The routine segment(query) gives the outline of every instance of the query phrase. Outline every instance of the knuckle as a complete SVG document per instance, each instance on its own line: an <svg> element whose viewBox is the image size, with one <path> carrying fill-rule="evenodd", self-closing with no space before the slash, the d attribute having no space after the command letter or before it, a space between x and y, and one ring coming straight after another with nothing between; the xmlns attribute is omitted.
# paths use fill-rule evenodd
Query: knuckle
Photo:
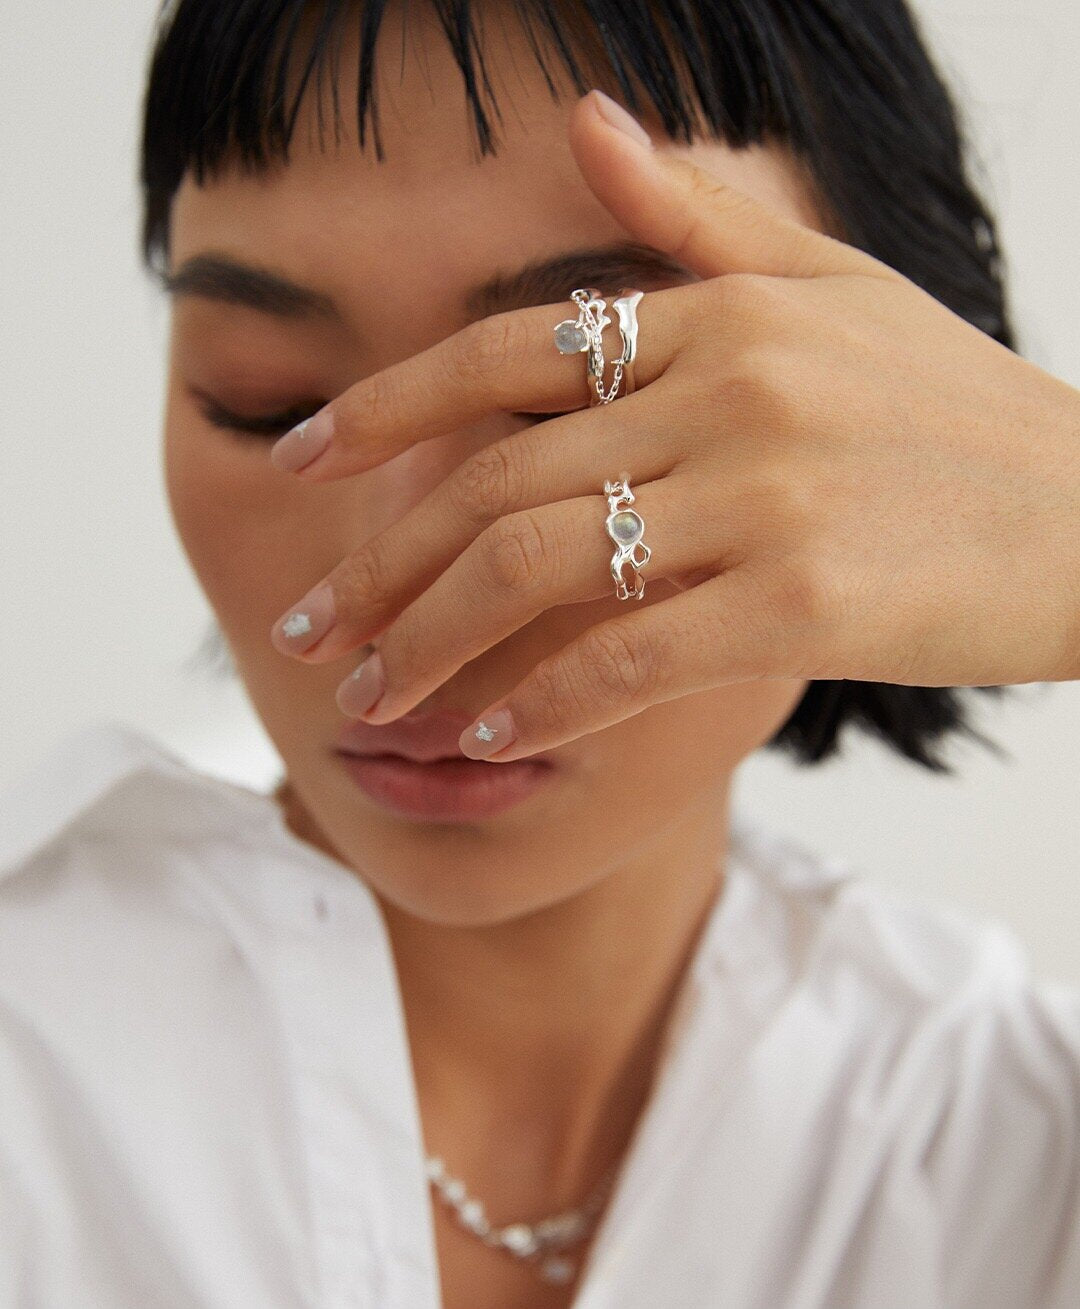
<svg viewBox="0 0 1080 1309"><path fill-rule="evenodd" d="M707 222L736 218L744 214L755 215L759 203L747 194L730 185L706 169L698 169L690 174L691 189L698 202L693 206L695 213Z"/></svg>
<svg viewBox="0 0 1080 1309"><path fill-rule="evenodd" d="M737 567L737 577L727 592L726 601L716 619L719 625L718 644L724 651L724 664L728 677L738 680L796 676L796 667L805 657L783 591L783 585L769 567L759 565L753 567L742 565Z"/></svg>
<svg viewBox="0 0 1080 1309"><path fill-rule="evenodd" d="M752 414L756 422L770 428L774 426L787 426L795 419L798 406L798 397L796 383L796 364L789 349L776 341L748 344L735 353L721 376L719 384L720 399L733 415L742 416Z"/></svg>
<svg viewBox="0 0 1080 1309"><path fill-rule="evenodd" d="M813 548L821 513L820 501L815 499L815 490L784 465L763 463L753 474L731 488L726 509L737 540L765 549L791 547Z"/></svg>
<svg viewBox="0 0 1080 1309"><path fill-rule="evenodd" d="M389 578L379 549L371 542L344 561L335 583L335 591L342 601L342 608L348 607L360 612L379 611L390 598Z"/></svg>
<svg viewBox="0 0 1080 1309"><path fill-rule="evenodd" d="M473 524L484 526L510 513L522 502L525 483L525 474L519 453L521 443L496 442L481 449L462 464L448 485L455 510Z"/></svg>
<svg viewBox="0 0 1080 1309"><path fill-rule="evenodd" d="M831 630L839 598L837 591L823 567L812 557L801 556L772 561L764 587L766 607L779 629L804 652L823 634Z"/></svg>
<svg viewBox="0 0 1080 1309"><path fill-rule="evenodd" d="M786 279L755 272L742 271L724 274L712 280L715 291L727 311L747 315L756 319L788 300L784 283Z"/></svg>
<svg viewBox="0 0 1080 1309"><path fill-rule="evenodd" d="M538 724L547 727L558 727L575 709L575 699L572 688L567 683L565 663L561 657L552 656L543 660L533 668L529 678L530 717Z"/></svg>
<svg viewBox="0 0 1080 1309"><path fill-rule="evenodd" d="M552 576L552 570L549 566L549 551L545 536L533 513L527 511L500 519L487 528L481 539L484 543L485 573L490 584L498 593L510 590L531 590L545 584Z"/></svg>
<svg viewBox="0 0 1080 1309"><path fill-rule="evenodd" d="M470 385L504 379L514 359L524 353L526 328L521 318L514 313L500 313L481 320L460 331L454 339L449 358L450 367L457 382Z"/></svg>
<svg viewBox="0 0 1080 1309"><path fill-rule="evenodd" d="M587 632L579 644L579 661L582 681L587 688L600 689L611 700L637 702L648 697L658 684L663 661L662 652L657 650L655 639L646 637L643 628L633 631L616 621L603 624Z"/></svg>
<svg viewBox="0 0 1080 1309"><path fill-rule="evenodd" d="M380 370L357 385L341 404L340 411L344 418L342 437L345 442L349 442L350 434L358 440L372 433L380 435L393 426L396 418L400 416L400 397L391 370Z"/></svg>

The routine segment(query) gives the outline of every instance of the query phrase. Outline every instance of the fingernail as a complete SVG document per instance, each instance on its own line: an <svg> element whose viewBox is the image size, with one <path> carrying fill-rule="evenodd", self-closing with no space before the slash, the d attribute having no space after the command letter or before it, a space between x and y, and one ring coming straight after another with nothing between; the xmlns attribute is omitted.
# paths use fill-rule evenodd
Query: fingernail
<svg viewBox="0 0 1080 1309"><path fill-rule="evenodd" d="M295 654L305 652L327 633L335 622L335 610L333 592L329 584L323 583L308 593L294 608L277 620L271 631L271 641L282 654Z"/></svg>
<svg viewBox="0 0 1080 1309"><path fill-rule="evenodd" d="M641 124L625 109L598 88L594 88L591 93L596 97L596 105L600 113L610 125L649 149L653 148L652 140Z"/></svg>
<svg viewBox="0 0 1080 1309"><path fill-rule="evenodd" d="M270 449L270 459L275 466L285 471L296 471L309 465L328 447L333 434L333 416L329 408L323 408L311 417L303 421L280 438Z"/></svg>
<svg viewBox="0 0 1080 1309"><path fill-rule="evenodd" d="M336 700L338 707L346 716L357 717L368 711L382 695L385 688L384 672L380 653L375 649L337 689Z"/></svg>
<svg viewBox="0 0 1080 1309"><path fill-rule="evenodd" d="M459 739L459 747L468 758L482 759L504 748L515 739L515 727L511 713L506 709L498 709L479 720L464 731Z"/></svg>

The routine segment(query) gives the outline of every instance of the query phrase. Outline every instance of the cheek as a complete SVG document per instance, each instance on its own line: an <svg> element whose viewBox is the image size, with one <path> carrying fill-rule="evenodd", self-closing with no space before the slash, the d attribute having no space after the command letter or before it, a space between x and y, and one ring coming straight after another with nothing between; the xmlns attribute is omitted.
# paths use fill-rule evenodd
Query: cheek
<svg viewBox="0 0 1080 1309"><path fill-rule="evenodd" d="M673 720L666 729L671 741L672 768L686 776L707 778L733 769L745 758L766 743L787 720L805 693L809 682L803 679L759 679L727 685L669 702Z"/></svg>
<svg viewBox="0 0 1080 1309"><path fill-rule="evenodd" d="M283 611L372 537L404 516L441 474L419 450L413 450L359 476L334 483L310 484L282 473L268 462L272 438L233 438L227 433L210 430L179 401L173 401L165 419L165 478L171 514L188 559L221 625L237 648L252 642L273 661L282 661L267 639L270 627Z"/></svg>
<svg viewBox="0 0 1080 1309"><path fill-rule="evenodd" d="M805 680L764 679L731 684L662 702L615 725L593 738L597 745L586 765L594 775L589 789L598 803L615 806L627 813L651 814L650 827L685 809L687 805L727 786L737 766L776 733L800 701L808 685Z"/></svg>
<svg viewBox="0 0 1080 1309"><path fill-rule="evenodd" d="M261 625L268 629L282 608L295 600L306 585L311 563L295 545L305 539L300 525L294 522L296 498L283 493L280 473L268 468L269 443L233 443L226 434L208 434L196 425L169 414L166 422L164 471L168 498L175 526L190 563L222 626L234 637Z"/></svg>

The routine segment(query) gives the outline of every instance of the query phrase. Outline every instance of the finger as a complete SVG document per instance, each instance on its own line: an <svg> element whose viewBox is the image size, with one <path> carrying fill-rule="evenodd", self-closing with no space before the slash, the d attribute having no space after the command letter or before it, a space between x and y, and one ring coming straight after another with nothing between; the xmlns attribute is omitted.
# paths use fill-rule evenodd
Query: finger
<svg viewBox="0 0 1080 1309"><path fill-rule="evenodd" d="M275 444L270 455L275 465L312 480L329 480L370 469L418 443L475 422L494 412L563 412L589 407L585 353L562 355L555 345L554 328L560 321L577 318L578 311L567 290L567 303L515 310L481 319L433 346L360 381ZM659 377L673 360L690 329L685 325L694 287L654 290L640 300L637 311L641 344L634 365L638 389ZM610 361L622 353L621 339L614 351L605 339L605 357ZM618 328L612 325L606 331L618 338Z"/></svg>
<svg viewBox="0 0 1080 1309"><path fill-rule="evenodd" d="M657 703L726 684L766 677L794 677L812 656L799 648L797 624L786 625L780 609L749 565L737 565L706 581L655 604L597 624L573 642L541 661L511 692L484 711L461 735L460 746L467 757L507 762L572 741L586 733L604 729Z"/></svg>
<svg viewBox="0 0 1080 1309"><path fill-rule="evenodd" d="M635 495L639 485L667 475L678 462L684 437L670 422L670 403L663 382L609 404L540 423L477 450L403 516L351 553L272 626L271 641L282 653L322 663L354 650L380 632L458 558L487 529L502 519L575 497L589 496L601 543L606 539L600 507L604 477L618 477L624 468L633 470Z"/></svg>
<svg viewBox="0 0 1080 1309"><path fill-rule="evenodd" d="M343 713L384 724L406 713L470 661L552 607L610 597L612 605L622 604L615 595L612 562L615 546L604 526L608 506L596 495L558 502L503 518L486 530L423 594L410 604L376 644L381 662L381 683L347 677L338 689L337 702ZM644 540L649 556L639 549L643 577L657 589L662 579L724 566L726 559L716 539L715 521L701 503L700 488L687 477L652 482L635 491L635 507L647 525ZM692 532L688 520L704 514L711 527ZM623 576L630 586L635 580L627 564Z"/></svg>
<svg viewBox="0 0 1080 1309"><path fill-rule="evenodd" d="M895 278L901 275L859 249L777 213L774 209L724 182L717 174L669 151L662 142L651 149L610 124L598 107L598 93L592 90L575 105L569 121L569 143L585 181L600 202L634 239L668 253L704 278L737 272L752 272L775 276L808 277L859 272Z"/></svg>

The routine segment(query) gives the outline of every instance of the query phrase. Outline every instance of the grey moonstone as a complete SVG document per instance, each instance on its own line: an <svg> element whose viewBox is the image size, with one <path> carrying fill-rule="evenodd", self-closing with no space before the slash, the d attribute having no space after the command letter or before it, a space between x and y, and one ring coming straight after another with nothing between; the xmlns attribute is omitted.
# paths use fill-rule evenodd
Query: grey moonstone
<svg viewBox="0 0 1080 1309"><path fill-rule="evenodd" d="M573 320L566 320L559 323L554 330L556 345L561 353L566 354L581 352L587 345L587 337L583 329Z"/></svg>
<svg viewBox="0 0 1080 1309"><path fill-rule="evenodd" d="M634 510L620 510L610 517L607 523L609 534L618 544L628 547L640 540L643 534L644 526L643 521Z"/></svg>

